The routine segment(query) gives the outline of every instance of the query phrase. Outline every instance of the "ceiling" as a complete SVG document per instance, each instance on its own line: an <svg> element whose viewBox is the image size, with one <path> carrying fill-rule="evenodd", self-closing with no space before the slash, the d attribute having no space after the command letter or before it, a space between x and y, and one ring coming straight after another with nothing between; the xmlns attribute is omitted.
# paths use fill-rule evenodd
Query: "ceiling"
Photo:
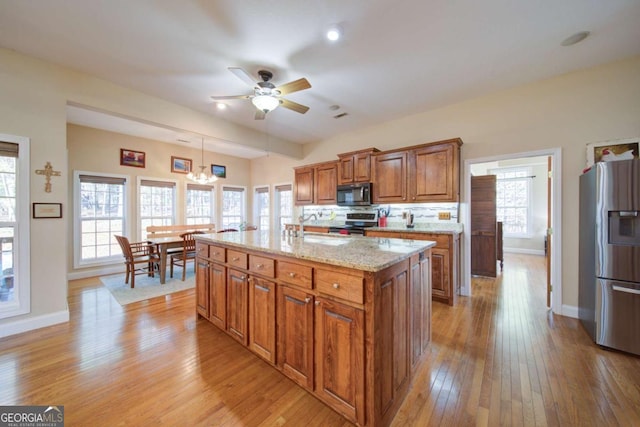
<svg viewBox="0 0 640 427"><path fill-rule="evenodd" d="M17 1L0 0L0 46L66 66L124 86L300 144L326 139L340 134L526 83L640 54L640 0L562 0L523 1L501 0L313 0L217 0L138 0L131 2L100 0ZM269 113L265 121L254 121L255 107L247 100L228 100L226 111L216 109L210 96L250 94L252 89L227 70L231 66L244 68L258 80L257 71L264 68L273 72L276 86L305 76L313 88L287 95L289 100L311 107L305 115L281 107ZM70 108L69 122L129 133L126 118L109 116L101 112ZM218 141L238 156L251 158L264 153L237 145L235 141ZM337 23L343 28L343 39L331 43L323 37L327 26ZM583 30L592 32L586 40L567 48L560 45L566 37ZM154 127L147 123L129 123L136 133L155 132Z"/></svg>

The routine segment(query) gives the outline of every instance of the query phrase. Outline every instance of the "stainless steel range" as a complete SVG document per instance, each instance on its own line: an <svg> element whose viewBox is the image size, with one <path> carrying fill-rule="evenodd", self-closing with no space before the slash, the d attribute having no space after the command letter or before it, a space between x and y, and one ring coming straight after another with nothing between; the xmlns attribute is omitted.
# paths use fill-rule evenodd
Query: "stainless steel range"
<svg viewBox="0 0 640 427"><path fill-rule="evenodd" d="M348 212L346 215L345 225L330 227L329 232L332 233L363 235L366 228L376 226L378 219L376 211L359 211L355 212Z"/></svg>

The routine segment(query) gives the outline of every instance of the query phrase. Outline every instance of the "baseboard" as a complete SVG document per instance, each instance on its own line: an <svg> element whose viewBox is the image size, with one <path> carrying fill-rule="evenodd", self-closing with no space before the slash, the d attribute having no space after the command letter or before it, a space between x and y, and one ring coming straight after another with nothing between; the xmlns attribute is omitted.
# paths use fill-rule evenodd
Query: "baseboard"
<svg viewBox="0 0 640 427"><path fill-rule="evenodd" d="M502 250L506 253L517 253L521 254L538 255L543 256L545 255L544 250L529 249L523 248L506 248L506 247Z"/></svg>
<svg viewBox="0 0 640 427"><path fill-rule="evenodd" d="M122 265L114 265L116 266L103 267L88 269L72 272L67 274L67 280L74 280L106 275L113 274L122 273L124 274L125 270Z"/></svg>
<svg viewBox="0 0 640 427"><path fill-rule="evenodd" d="M562 310L561 314L564 316L574 318L578 319L579 315L579 310L577 306L562 305Z"/></svg>
<svg viewBox="0 0 640 427"><path fill-rule="evenodd" d="M4 323L0 329L0 338L21 333L26 332L61 323L69 322L69 311L66 310L61 311L44 315L30 317L12 322Z"/></svg>

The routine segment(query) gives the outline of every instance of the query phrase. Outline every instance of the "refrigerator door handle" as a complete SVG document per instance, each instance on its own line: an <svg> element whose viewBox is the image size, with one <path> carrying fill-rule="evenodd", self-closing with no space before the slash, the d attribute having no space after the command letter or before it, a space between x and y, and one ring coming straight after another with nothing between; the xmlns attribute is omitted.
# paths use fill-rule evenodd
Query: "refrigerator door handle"
<svg viewBox="0 0 640 427"><path fill-rule="evenodd" d="M638 215L638 211L619 211L619 216L622 217L637 217Z"/></svg>
<svg viewBox="0 0 640 427"><path fill-rule="evenodd" d="M612 288L614 291L618 291L633 294L640 295L640 290L633 289L619 286L613 285Z"/></svg>

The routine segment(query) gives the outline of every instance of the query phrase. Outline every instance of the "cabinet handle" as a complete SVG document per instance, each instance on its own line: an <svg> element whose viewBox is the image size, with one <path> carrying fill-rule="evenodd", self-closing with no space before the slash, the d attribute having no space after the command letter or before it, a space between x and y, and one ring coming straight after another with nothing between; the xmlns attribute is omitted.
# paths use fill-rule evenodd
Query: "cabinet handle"
<svg viewBox="0 0 640 427"><path fill-rule="evenodd" d="M262 264L257 264L256 267L257 269L261 269L265 266Z"/></svg>
<svg viewBox="0 0 640 427"><path fill-rule="evenodd" d="M219 255L219 252L213 252L215 253L212 255L217 256Z"/></svg>
<svg viewBox="0 0 640 427"><path fill-rule="evenodd" d="M290 272L289 275L292 279L293 278L297 275L293 272Z"/></svg>
<svg viewBox="0 0 640 427"><path fill-rule="evenodd" d="M305 299L305 303L309 304L307 303L311 302L311 297L306 297Z"/></svg>
<svg viewBox="0 0 640 427"><path fill-rule="evenodd" d="M246 276L242 275L244 276L240 276L241 281L242 280L246 280L245 279Z"/></svg>
<svg viewBox="0 0 640 427"><path fill-rule="evenodd" d="M340 286L339 283L333 283L333 288L335 289L339 289Z"/></svg>
<svg viewBox="0 0 640 427"><path fill-rule="evenodd" d="M234 257L233 256L232 261L239 261L239 257Z"/></svg>
<svg viewBox="0 0 640 427"><path fill-rule="evenodd" d="M315 305L318 306L321 304L320 301L315 301Z"/></svg>

